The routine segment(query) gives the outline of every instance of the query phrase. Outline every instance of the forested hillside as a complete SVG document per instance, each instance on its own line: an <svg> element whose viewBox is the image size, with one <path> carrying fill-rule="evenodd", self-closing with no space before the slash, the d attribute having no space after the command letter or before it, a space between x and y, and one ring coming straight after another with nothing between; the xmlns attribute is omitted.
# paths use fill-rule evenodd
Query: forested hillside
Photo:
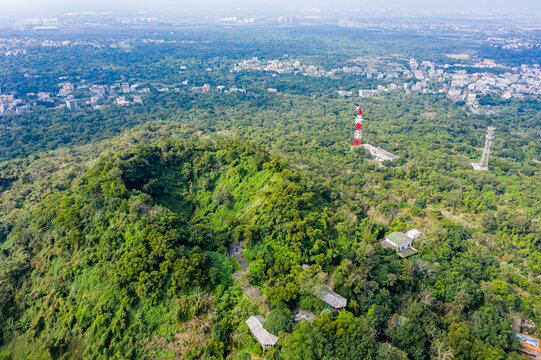
<svg viewBox="0 0 541 360"><path fill-rule="evenodd" d="M350 154L366 173L363 182L381 181L382 190L367 185L367 193L346 192L310 177L305 170L290 171L284 162L252 143L219 137L215 143L165 140L153 145L138 145L100 157L86 172L73 168L68 176L57 168L38 179L31 163L18 165L27 172L7 182L4 199L19 196L19 214L15 219L4 208L2 287L3 347L12 357L133 358L144 356L183 356L187 358L213 358L262 352L242 321L263 309L251 304L231 276L237 265L224 256L228 243L242 241L249 264L248 281L262 290L272 314L290 316L290 306L297 304L321 316L310 326L306 321L295 327L280 325L276 328L283 337L282 346L269 351L265 356L289 359L350 358L426 358L435 348L468 358L499 358L518 345L510 328L510 318L518 313L529 318L539 317L539 280L526 275L538 273L538 240L531 225L512 222L492 228L483 220L480 229L472 228L459 217L456 223L442 215L447 201L417 193L415 202L393 200L400 192L411 193L416 177L394 168L377 169L361 154ZM384 250L375 242L389 230L405 230L418 223L427 232L418 256L401 261L393 250ZM324 271L333 279L334 289L349 300L347 310L338 313L328 310L310 292ZM463 196L450 205L468 212ZM421 189L435 185L429 177L414 188ZM498 256L500 244L508 243L504 259ZM401 315L410 320L402 326L393 325ZM526 245L522 253L515 250L519 240ZM138 132L127 138L140 140L145 132ZM154 128L155 133L172 130L167 126ZM39 189L44 180L53 191ZM490 212L472 209L486 217ZM313 265L308 271L300 267L304 264Z"/></svg>
<svg viewBox="0 0 541 360"><path fill-rule="evenodd" d="M49 194L40 202L29 207L27 214L14 222L2 255L1 314L5 321L2 331L3 339L11 339L12 356L39 358L48 355L56 359L66 352L72 359L91 355L95 358L131 357L149 352L148 343L152 334L173 333L178 331L181 323L196 316L218 317L210 314L222 297L234 297L233 307L242 301L237 289L232 288L231 263L223 254L230 239L229 228L245 208L264 197L263 186L272 187L282 176L279 163L258 147L237 141L227 141L216 146L170 141L164 141L158 145L138 147L121 155L101 158L87 173L73 179L67 189ZM194 354L215 353L224 354L224 347L215 341L210 341L205 349L194 348ZM229 326L237 326L241 318L236 318ZM250 306L238 309L245 313Z"/></svg>
<svg viewBox="0 0 541 360"><path fill-rule="evenodd" d="M36 106L32 111L2 115L0 123L0 359L227 359L342 360L347 359L448 360L523 359L513 325L523 319L531 335L541 339L541 197L539 95L508 98L487 94L477 100L491 112L473 112L464 101L453 101L435 88L425 92L381 91L376 97L339 96L336 92L389 85L394 79L347 75L307 76L299 72L231 71L237 61L253 56L287 59L295 57L317 66L352 66L367 60L366 68L423 55L433 61L448 61L448 51L499 55L511 64L539 49L502 55L503 49L481 47L478 43L332 27L239 29L210 27L198 29L157 29L153 36L138 28L122 33L73 34L74 46L36 50L19 61L13 57L0 64L9 85L5 89L20 94L42 90L58 92L59 77L87 88L102 82L139 82L141 101L122 106L108 100L96 109L85 103L77 110ZM378 164L362 149L351 148L356 106L364 106L363 142L389 150L400 158ZM417 228L423 233L412 245L419 251L404 259L393 249L382 247L379 242L391 233ZM275 346L263 350L244 321L254 314L266 318L262 328L279 338ZM470 163L479 161L488 125L496 127L488 171L474 171ZM318 297L323 286L348 300L344 310L335 310ZM299 307L309 315L310 321L295 319ZM500 68L469 67L475 71L501 72ZM208 92L190 85L211 83ZM110 85L115 98L124 86ZM461 59L455 68L466 69Z"/></svg>

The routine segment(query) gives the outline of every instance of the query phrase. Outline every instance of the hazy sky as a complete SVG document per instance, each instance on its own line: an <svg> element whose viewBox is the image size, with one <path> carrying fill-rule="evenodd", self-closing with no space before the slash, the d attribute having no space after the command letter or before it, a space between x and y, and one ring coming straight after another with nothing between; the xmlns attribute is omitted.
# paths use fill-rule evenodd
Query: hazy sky
<svg viewBox="0 0 541 360"><path fill-rule="evenodd" d="M14 12L35 13L48 13L70 11L82 11L97 10L102 11L141 10L150 12L168 10L198 10L207 11L234 10L240 8L250 11L273 10L328 9L332 8L341 12L348 11L388 11L410 13L440 13L511 14L521 13L534 15L541 13L541 0L395 0L237 0L176 0L36 0L0 0L0 11L3 15Z"/></svg>

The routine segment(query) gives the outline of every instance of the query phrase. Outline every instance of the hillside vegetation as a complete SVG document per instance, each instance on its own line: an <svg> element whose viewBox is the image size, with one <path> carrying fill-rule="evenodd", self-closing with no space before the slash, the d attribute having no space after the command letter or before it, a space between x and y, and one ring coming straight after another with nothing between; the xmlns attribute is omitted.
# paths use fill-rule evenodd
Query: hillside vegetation
<svg viewBox="0 0 541 360"><path fill-rule="evenodd" d="M156 34L175 43L136 42L130 49L108 46L149 35L143 27L117 34L76 32L74 40L115 38L106 46L78 45L30 51L27 57L8 57L0 65L6 75L6 90L24 96L42 91L58 92L59 76L78 85L129 83L153 90L142 93L142 103L123 107L108 103L98 110L86 103L79 112L37 107L30 112L2 116L0 126L0 360L37 359L137 359L429 360L481 360L526 359L515 352L519 345L511 322L524 319L541 328L541 197L539 96L531 94L522 99L482 95L480 105L490 105L494 115L480 115L438 93L384 92L364 99L363 141L396 154L399 160L378 164L359 149L350 149L359 97L338 97L337 90L373 89L395 80L342 75L338 79L261 71L230 72L238 61L255 56L270 60L285 57L320 66L354 66L359 55L376 63L396 51L404 67L410 57L447 61L445 54L466 52L477 55L506 53L502 48L481 48L473 42L332 27L309 27L298 30L288 25L279 29L250 27L159 28ZM418 228L424 234L412 244L419 252L405 259L378 244L387 234ZM264 316L264 328L280 338L275 347L263 351L244 322L252 315ZM486 127L496 126L488 172L474 171L469 163L481 159ZM313 295L324 285L347 299L347 308L337 312ZM293 322L296 306L313 313L315 321ZM244 269L228 252L228 247L243 249ZM512 64L539 50L533 49L506 59ZM192 88L210 83L209 93ZM177 91L163 92L155 88L169 85ZM247 92L226 90L235 86ZM541 339L539 329L531 333Z"/></svg>
<svg viewBox="0 0 541 360"><path fill-rule="evenodd" d="M303 172L289 170L286 162L250 142L222 137L215 144L164 139L151 145L138 145L101 156L86 170L69 167L35 179L31 162L19 168L21 173L6 182L4 205L10 196L26 196L15 218L10 210L3 214L4 243L0 279L3 353L15 358L131 358L150 357L221 358L234 353L239 360L249 353L262 353L243 321L251 314L266 310L253 306L232 278L235 264L224 256L228 243L242 241L250 264L247 280L260 288L273 313L290 316L290 307L297 304L319 315L312 325L304 322L292 329L278 326L282 346L269 351L265 356L284 359L357 358L427 358L435 345L462 358L505 358L505 353L517 346L509 319L518 313L533 319L539 316L539 280L528 275L538 273L538 241L530 224L491 228L497 237L485 237L468 222L452 221L442 215L443 208L430 197L419 196L413 204L405 200L394 207L394 197L398 191L411 191L414 181L434 187L434 181L411 168L406 175L402 169L388 168L375 169L363 154L351 154L362 167L373 171L363 179L369 184L376 175L382 187L364 186L363 196L326 185ZM375 242L389 230L407 230L413 223L424 224L426 234L418 256L401 261L392 250L384 250ZM346 312L328 311L311 293L314 286L331 279L335 290L350 300ZM510 241L504 260L492 253L510 235L528 245L523 248L530 264L520 261ZM403 326L394 324L401 315L409 319ZM461 196L454 206L466 207ZM377 199L388 190L387 201ZM46 190L37 185L46 180ZM329 279L320 278L322 273L329 273ZM6 164L3 176L11 172ZM383 224L374 219L381 215ZM300 268L309 263L312 269Z"/></svg>

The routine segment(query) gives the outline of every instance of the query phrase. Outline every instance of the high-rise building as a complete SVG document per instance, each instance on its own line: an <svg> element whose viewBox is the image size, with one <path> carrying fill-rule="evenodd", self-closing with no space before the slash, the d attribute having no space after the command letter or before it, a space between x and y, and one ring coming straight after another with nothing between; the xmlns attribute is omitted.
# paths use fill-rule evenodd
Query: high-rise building
<svg viewBox="0 0 541 360"><path fill-rule="evenodd" d="M67 109L73 112L79 111L78 110L78 104L77 99L71 98L67 99L66 100L66 105Z"/></svg>

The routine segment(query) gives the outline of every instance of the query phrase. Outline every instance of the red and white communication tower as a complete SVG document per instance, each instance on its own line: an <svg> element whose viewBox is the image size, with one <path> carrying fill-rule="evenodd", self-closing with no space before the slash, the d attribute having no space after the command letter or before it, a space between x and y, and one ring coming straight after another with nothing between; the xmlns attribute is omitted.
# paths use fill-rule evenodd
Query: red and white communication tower
<svg viewBox="0 0 541 360"><path fill-rule="evenodd" d="M354 138L352 143L352 147L357 146L362 146L362 129L363 115L364 115L362 106L359 106L357 110L356 117L355 129Z"/></svg>

